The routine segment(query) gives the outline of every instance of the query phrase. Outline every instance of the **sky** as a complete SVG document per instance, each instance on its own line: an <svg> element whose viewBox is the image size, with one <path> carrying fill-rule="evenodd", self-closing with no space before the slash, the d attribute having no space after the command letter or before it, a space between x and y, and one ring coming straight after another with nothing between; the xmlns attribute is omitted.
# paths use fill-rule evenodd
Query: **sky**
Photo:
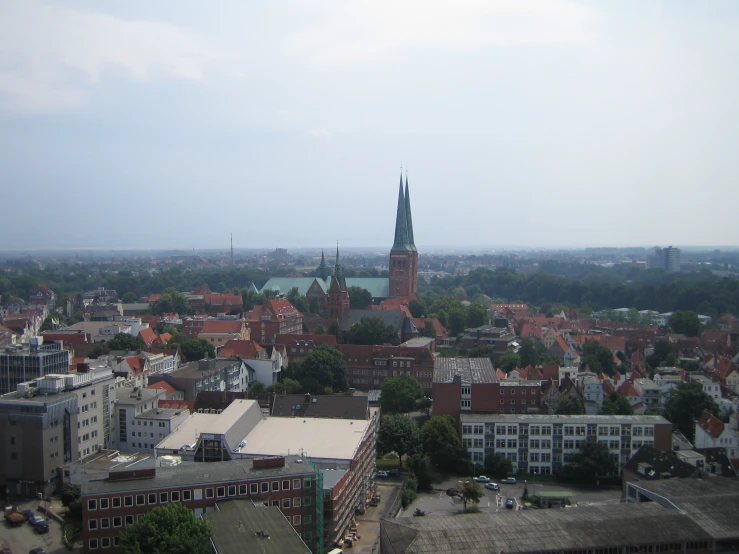
<svg viewBox="0 0 739 554"><path fill-rule="evenodd" d="M739 245L739 32L739 1L723 1L423 0L220 2L127 0L0 0L0 250L96 248L226 248L231 239L238 248L365 246L391 248L400 170L409 175L416 246L545 247L593 246Z"/></svg>

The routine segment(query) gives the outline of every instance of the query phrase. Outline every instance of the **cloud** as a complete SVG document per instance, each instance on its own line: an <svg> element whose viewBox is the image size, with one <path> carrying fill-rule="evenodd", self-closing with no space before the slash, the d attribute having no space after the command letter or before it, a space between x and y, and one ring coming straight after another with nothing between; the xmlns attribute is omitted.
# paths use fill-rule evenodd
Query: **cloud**
<svg viewBox="0 0 739 554"><path fill-rule="evenodd" d="M147 81L164 77L200 81L205 78L204 68L217 54L205 41L193 33L168 23L124 20L100 13L87 12L49 5L37 0L18 0L0 3L0 106L15 111L51 111L84 104L91 88L102 79L104 73L117 71L137 81Z"/></svg>
<svg viewBox="0 0 739 554"><path fill-rule="evenodd" d="M287 48L294 53L307 54L311 61L318 64L340 64L374 60L387 57L409 49L477 49L491 46L544 45L559 43L580 43L592 41L596 36L594 28L597 18L590 7L565 0L459 0L455 2L444 0L378 0L366 3L342 2L338 4L324 4L326 22L299 33L288 42Z"/></svg>
<svg viewBox="0 0 739 554"><path fill-rule="evenodd" d="M314 138L320 141L326 142L330 142L333 138L333 134L329 131L325 129L321 128L315 128L317 129L312 129L307 133Z"/></svg>

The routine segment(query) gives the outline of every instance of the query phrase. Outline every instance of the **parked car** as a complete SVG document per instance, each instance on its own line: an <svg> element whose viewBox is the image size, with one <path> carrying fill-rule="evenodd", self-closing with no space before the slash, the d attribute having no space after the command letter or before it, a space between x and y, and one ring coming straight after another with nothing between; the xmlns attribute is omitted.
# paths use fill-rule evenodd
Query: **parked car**
<svg viewBox="0 0 739 554"><path fill-rule="evenodd" d="M450 488L446 489L446 494L449 496L454 496L458 493L457 492L455 488Z"/></svg>
<svg viewBox="0 0 739 554"><path fill-rule="evenodd" d="M479 477L475 477L474 480L475 481L479 483L486 483L490 482L490 478L489 478L485 476L477 476Z"/></svg>
<svg viewBox="0 0 739 554"><path fill-rule="evenodd" d="M491 483L486 483L485 488L489 490L497 491L499 490L499 486L497 483L489 482Z"/></svg>
<svg viewBox="0 0 739 554"><path fill-rule="evenodd" d="M389 477L395 477L400 476L400 470L398 469L392 469L387 472Z"/></svg>
<svg viewBox="0 0 739 554"><path fill-rule="evenodd" d="M512 498L508 498L506 501L505 506L508 509L513 509L514 507L514 501Z"/></svg>
<svg viewBox="0 0 739 554"><path fill-rule="evenodd" d="M26 518L26 519L30 521L35 515L35 513L33 510L29 509L26 509L21 511L21 512Z"/></svg>
<svg viewBox="0 0 739 554"><path fill-rule="evenodd" d="M32 549L29 551L29 554L46 554L46 553L41 547L37 547Z"/></svg>
<svg viewBox="0 0 739 554"><path fill-rule="evenodd" d="M517 482L516 478L512 477L508 477L501 480L501 484L516 484Z"/></svg>
<svg viewBox="0 0 739 554"><path fill-rule="evenodd" d="M377 471L375 475L376 478L387 478L388 476L388 472L384 471Z"/></svg>

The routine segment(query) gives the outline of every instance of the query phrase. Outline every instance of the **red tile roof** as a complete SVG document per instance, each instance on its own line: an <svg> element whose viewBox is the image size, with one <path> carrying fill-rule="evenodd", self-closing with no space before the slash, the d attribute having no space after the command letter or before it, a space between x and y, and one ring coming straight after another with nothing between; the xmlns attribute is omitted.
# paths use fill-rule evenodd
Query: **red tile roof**
<svg viewBox="0 0 739 554"><path fill-rule="evenodd" d="M737 370L737 367L731 359L727 357L722 357L716 364L713 370L713 375L717 377L720 381L725 381L728 376L734 371Z"/></svg>
<svg viewBox="0 0 739 554"><path fill-rule="evenodd" d="M169 333L161 333L157 338L157 342L163 345L165 345L172 339L172 335Z"/></svg>
<svg viewBox="0 0 739 554"><path fill-rule="evenodd" d="M697 420L698 425L710 436L714 439L718 438L723 434L725 427L724 423L719 419L706 410L701 417Z"/></svg>
<svg viewBox="0 0 739 554"><path fill-rule="evenodd" d="M618 388L618 393L623 396L632 397L638 397L640 396L636 390L631 382L627 380Z"/></svg>
<svg viewBox="0 0 739 554"><path fill-rule="evenodd" d="M424 329L427 321L430 322L433 327L435 334L437 338L448 337L448 332L438 319L434 318L427 318L423 317L419 318L413 318L409 316L411 320L415 327L421 331Z"/></svg>
<svg viewBox="0 0 739 554"><path fill-rule="evenodd" d="M223 358L257 359L260 353L265 350L256 341L250 340L230 340L225 343L218 353L218 357Z"/></svg>
<svg viewBox="0 0 739 554"><path fill-rule="evenodd" d="M207 320L203 322L202 326L199 330L199 333L217 333L221 334L226 333L234 333L239 334L242 332L244 323L239 320Z"/></svg>
<svg viewBox="0 0 739 554"><path fill-rule="evenodd" d="M126 361L132 372L137 375L143 372L146 360L143 356L132 356L134 357L127 358Z"/></svg>
<svg viewBox="0 0 739 554"><path fill-rule="evenodd" d="M243 307L243 299L242 295L213 293L204 295L204 301L212 306L218 306Z"/></svg>
<svg viewBox="0 0 739 554"><path fill-rule="evenodd" d="M544 365L540 367L542 378L546 380L550 380L559 381L559 365Z"/></svg>
<svg viewBox="0 0 739 554"><path fill-rule="evenodd" d="M159 382L149 385L145 388L150 389L158 389L165 390L169 394L176 393L177 391L172 385L165 381L159 381Z"/></svg>
<svg viewBox="0 0 739 554"><path fill-rule="evenodd" d="M157 336L153 329L149 328L139 330L139 336L145 343L146 347L150 347L152 343L156 341Z"/></svg>
<svg viewBox="0 0 739 554"><path fill-rule="evenodd" d="M158 400L158 407L164 409L186 409L193 413L195 406L195 400L181 400L163 399Z"/></svg>

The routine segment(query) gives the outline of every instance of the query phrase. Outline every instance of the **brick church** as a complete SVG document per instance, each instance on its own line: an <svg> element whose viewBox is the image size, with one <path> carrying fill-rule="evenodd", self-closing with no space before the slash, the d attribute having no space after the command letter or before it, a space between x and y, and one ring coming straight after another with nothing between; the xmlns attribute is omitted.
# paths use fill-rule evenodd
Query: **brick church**
<svg viewBox="0 0 739 554"><path fill-rule="evenodd" d="M338 247L333 271L331 275L323 254L319 269L320 277L283 278L273 276L260 291L271 290L287 293L292 287L297 287L300 294L308 296L316 295L320 297L326 308L328 317L332 319L340 319L349 308L348 288L354 286L369 290L374 302L379 302L387 299L416 298L418 282L418 263L419 255L414 242L414 237L407 175L404 183L401 175L399 188L394 240L390 254L388 278L344 278Z"/></svg>

